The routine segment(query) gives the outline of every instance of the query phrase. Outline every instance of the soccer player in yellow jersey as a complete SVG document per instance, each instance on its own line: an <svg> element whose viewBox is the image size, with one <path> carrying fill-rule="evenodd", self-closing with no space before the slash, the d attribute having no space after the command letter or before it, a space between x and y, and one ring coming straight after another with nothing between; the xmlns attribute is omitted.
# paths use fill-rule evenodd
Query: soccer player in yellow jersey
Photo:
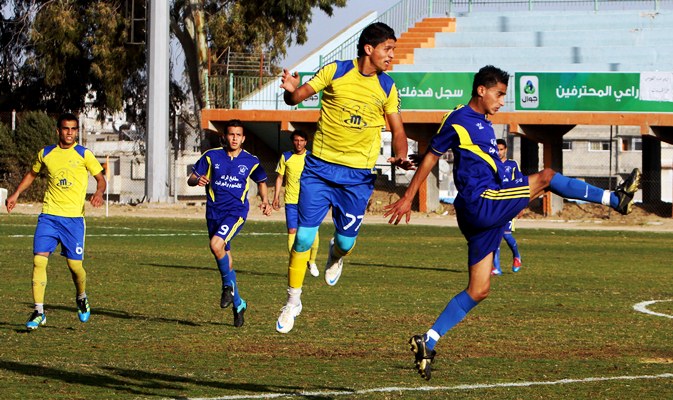
<svg viewBox="0 0 673 400"><path fill-rule="evenodd" d="M319 92L323 91L321 111L311 153L307 156L300 182L298 229L290 256L288 271L288 299L276 323L276 331L286 333L293 329L295 318L302 311L301 292L311 248L321 223L331 206L335 233L330 243L324 278L328 285L334 286L340 277L343 265L343 257L351 253L377 178L373 171L381 144L381 132L387 125L392 133L394 154L388 161L405 169L413 169L413 165L407 158L407 137L402 124L399 95L394 82L385 72L392 62L396 41L394 30L382 23L373 23L364 29L358 40L358 58L346 61L337 61L324 66L305 84L301 85L298 74L283 70L281 89L285 89L284 100L289 105L295 105Z"/></svg>
<svg viewBox="0 0 673 400"><path fill-rule="evenodd" d="M276 171L278 174L275 185L275 191L272 205L275 210L280 210L280 190L285 180L285 208L286 224L288 232L288 251L291 252L295 239L298 226L298 216L299 180L305 165L305 156L311 153L306 150L307 141L307 137L306 133L300 130L296 130L291 135L293 151L284 152L281 156ZM319 244L319 235L316 231L316 236L310 251L310 256L307 267L312 276L319 277L319 271L316 264L316 260Z"/></svg>
<svg viewBox="0 0 673 400"><path fill-rule="evenodd" d="M47 267L49 255L61 244L61 255L65 256L76 290L76 302L79 320L86 323L90 316L90 309L86 291L86 273L82 264L84 252L85 231L84 206L89 173L95 178L97 186L89 202L96 208L102 205L106 184L102 167L91 151L75 143L78 132L78 120L75 115L67 113L60 116L57 123L58 144L46 146L38 152L37 158L31 170L25 175L14 193L7 198L6 205L8 213L13 210L21 193L29 187L41 171L47 172L48 185L44 197L42 211L38 218L33 244L33 258L32 290L35 307L26 324L27 330L33 330L46 323L44 300L47 281Z"/></svg>

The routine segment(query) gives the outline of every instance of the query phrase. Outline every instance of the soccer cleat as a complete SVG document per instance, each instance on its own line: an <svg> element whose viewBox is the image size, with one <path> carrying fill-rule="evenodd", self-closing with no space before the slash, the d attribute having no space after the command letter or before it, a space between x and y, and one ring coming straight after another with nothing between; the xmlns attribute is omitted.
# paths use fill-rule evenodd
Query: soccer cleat
<svg viewBox="0 0 673 400"><path fill-rule="evenodd" d="M302 306L301 302L297 305L295 305L288 303L281 309L281 313L277 321L276 330L281 333L287 333L292 330L296 316L300 315L302 310Z"/></svg>
<svg viewBox="0 0 673 400"><path fill-rule="evenodd" d="M34 310L32 314L30 316L26 324L26 328L29 330L33 330L37 329L40 325L45 325L46 323L46 314L44 313L40 313L36 310Z"/></svg>
<svg viewBox="0 0 673 400"><path fill-rule="evenodd" d="M633 205L633 199L634 193L638 191L641 181L641 171L636 167L625 180L618 185L614 192L618 199L618 204L615 210L624 215L631 213Z"/></svg>
<svg viewBox="0 0 673 400"><path fill-rule="evenodd" d="M314 277L318 277L319 275L319 270L316 264L308 262L308 264L307 264L310 274Z"/></svg>
<svg viewBox="0 0 673 400"><path fill-rule="evenodd" d="M436 354L435 350L427 350L423 335L414 335L409 339L409 343L411 346L411 350L415 356L415 364L421 377L429 381L431 377L431 365Z"/></svg>
<svg viewBox="0 0 673 400"><path fill-rule="evenodd" d="M222 287L222 292L220 302L220 307L222 308L226 308L230 306L232 304L234 292L232 287L227 285L226 285Z"/></svg>
<svg viewBox="0 0 673 400"><path fill-rule="evenodd" d="M238 328L239 327L243 326L244 322L244 314L247 309L247 304L245 300L241 299L241 304L237 307L232 307L234 318L234 326Z"/></svg>
<svg viewBox="0 0 673 400"><path fill-rule="evenodd" d="M343 267L343 257L334 260L333 250L335 245L334 243L334 239L332 238L329 245L329 253L328 258L326 263L325 276L324 275L325 280L328 285L333 286L337 283L341 275Z"/></svg>
<svg viewBox="0 0 673 400"><path fill-rule="evenodd" d="M79 320L84 323L88 321L90 316L90 308L89 304L88 299L86 296L85 298L76 300L77 307Z"/></svg>
<svg viewBox="0 0 673 400"><path fill-rule="evenodd" d="M491 275L495 276L499 276L502 275L502 270L498 268L492 266Z"/></svg>
<svg viewBox="0 0 673 400"><path fill-rule="evenodd" d="M517 257L514 257L513 260L512 267L512 271L516 273L517 271L518 273L521 267L521 258Z"/></svg>

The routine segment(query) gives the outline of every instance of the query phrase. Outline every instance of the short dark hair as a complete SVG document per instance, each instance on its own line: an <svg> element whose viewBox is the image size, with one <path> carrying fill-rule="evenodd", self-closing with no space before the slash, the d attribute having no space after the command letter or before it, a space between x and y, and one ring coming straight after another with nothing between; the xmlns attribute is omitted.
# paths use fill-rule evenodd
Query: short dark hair
<svg viewBox="0 0 673 400"><path fill-rule="evenodd" d="M61 123L64 121L76 121L77 123L77 129L79 126L79 122L78 117L71 113L63 113L58 117L57 124L57 129L61 129Z"/></svg>
<svg viewBox="0 0 673 400"><path fill-rule="evenodd" d="M366 44L374 47L390 39L397 41L394 30L387 25L381 22L376 22L367 26L362 32L359 38L357 47L358 57L366 55L364 48Z"/></svg>
<svg viewBox="0 0 673 400"><path fill-rule="evenodd" d="M484 86L488 88L495 86L499 83L504 83L502 84L508 85L509 75L508 73L498 68L491 65L488 65L481 68L474 76L472 92L471 97L478 97L477 88L480 86Z"/></svg>
<svg viewBox="0 0 673 400"><path fill-rule="evenodd" d="M300 130L296 130L292 132L290 137L292 141L293 139L294 141L294 136L298 136L308 141L308 137L306 133L304 131Z"/></svg>
<svg viewBox="0 0 673 400"><path fill-rule="evenodd" d="M497 139L496 142L497 145L502 145L506 148L508 147L507 144L506 140L502 139Z"/></svg>
<svg viewBox="0 0 673 400"><path fill-rule="evenodd" d="M242 121L238 119L232 119L227 122L225 128L225 136L228 132L228 128L231 127L239 127L244 128ZM245 129L243 129L243 134L245 137Z"/></svg>

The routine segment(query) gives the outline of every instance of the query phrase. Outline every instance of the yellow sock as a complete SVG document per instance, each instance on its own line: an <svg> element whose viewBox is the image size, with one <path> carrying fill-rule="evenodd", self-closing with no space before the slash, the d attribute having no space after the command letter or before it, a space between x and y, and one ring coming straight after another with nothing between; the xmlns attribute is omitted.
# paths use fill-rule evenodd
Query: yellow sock
<svg viewBox="0 0 673 400"><path fill-rule="evenodd" d="M288 285L292 288L301 288L303 284L304 279L307 268L306 268L308 260L310 255L310 251L307 251L299 253L294 250L292 250L290 254L290 259L288 269Z"/></svg>
<svg viewBox="0 0 673 400"><path fill-rule="evenodd" d="M39 304L43 304L44 300L47 282L47 270L48 258L44 256L38 255L34 255L34 263L32 279L32 288L34 303Z"/></svg>
<svg viewBox="0 0 673 400"><path fill-rule="evenodd" d="M294 242L295 241L296 233L288 233L288 253L291 253Z"/></svg>
<svg viewBox="0 0 673 400"><path fill-rule="evenodd" d="M67 259L67 263L69 268L71 272L72 278L76 288L77 295L85 293L86 285L86 272L83 267L81 260L77 260Z"/></svg>
<svg viewBox="0 0 673 400"><path fill-rule="evenodd" d="M317 231L316 234L315 239L311 247L310 252L310 256L309 261L311 264L315 264L318 252L319 244L319 234Z"/></svg>

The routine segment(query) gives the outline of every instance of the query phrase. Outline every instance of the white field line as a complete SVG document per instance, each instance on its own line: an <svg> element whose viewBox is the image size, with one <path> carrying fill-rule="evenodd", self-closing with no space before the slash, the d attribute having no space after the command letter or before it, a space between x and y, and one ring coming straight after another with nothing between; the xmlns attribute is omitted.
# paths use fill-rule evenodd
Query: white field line
<svg viewBox="0 0 673 400"><path fill-rule="evenodd" d="M131 233L122 233L100 234L86 234L86 237L158 237L167 237L190 236L207 236L206 230L198 232L188 233L175 232L173 233L139 233L135 234ZM286 233L262 232L243 232L236 236L277 236L286 235ZM32 238L34 234L18 234L16 235L8 235L7 238Z"/></svg>
<svg viewBox="0 0 673 400"><path fill-rule="evenodd" d="M636 311L647 314L673 319L673 315L655 312L648 309L647 307L653 304L660 302L669 302L673 300L669 299L670 300L654 300L641 302L634 305L633 308Z"/></svg>
<svg viewBox="0 0 673 400"><path fill-rule="evenodd" d="M398 392L421 392L444 391L459 391L481 389L545 386L608 381L622 381L656 379L673 379L673 372L656 375L623 376L607 377L593 377L577 379L563 379L555 381L541 381L517 382L490 384L481 384L446 386L400 387L387 387L348 391L323 391L292 393L275 393L243 395L235 395L212 398L187 398L187 400L235 400L270 399L288 397L308 398L315 397L328 397L362 395L373 393Z"/></svg>

